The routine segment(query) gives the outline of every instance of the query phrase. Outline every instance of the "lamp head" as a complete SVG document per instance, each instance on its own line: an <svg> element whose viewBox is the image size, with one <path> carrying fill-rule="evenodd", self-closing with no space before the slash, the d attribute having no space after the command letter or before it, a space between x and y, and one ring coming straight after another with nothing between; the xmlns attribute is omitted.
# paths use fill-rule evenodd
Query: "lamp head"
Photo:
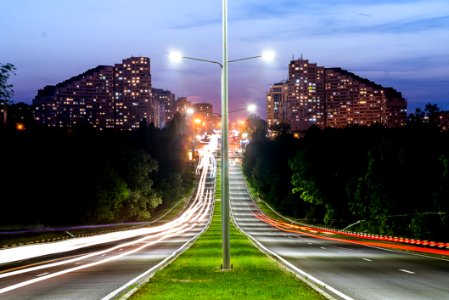
<svg viewBox="0 0 449 300"><path fill-rule="evenodd" d="M188 115L193 115L194 111L194 109L190 107L186 109L187 116Z"/></svg>
<svg viewBox="0 0 449 300"><path fill-rule="evenodd" d="M252 113L256 111L256 105L254 104L249 104L247 107L248 112Z"/></svg>
<svg viewBox="0 0 449 300"><path fill-rule="evenodd" d="M178 52L177 52L174 51L169 53L169 57L170 61L177 63L181 62L182 58L182 54Z"/></svg>
<svg viewBox="0 0 449 300"><path fill-rule="evenodd" d="M262 59L268 62L273 61L275 57L275 53L272 51L266 51L262 53Z"/></svg>

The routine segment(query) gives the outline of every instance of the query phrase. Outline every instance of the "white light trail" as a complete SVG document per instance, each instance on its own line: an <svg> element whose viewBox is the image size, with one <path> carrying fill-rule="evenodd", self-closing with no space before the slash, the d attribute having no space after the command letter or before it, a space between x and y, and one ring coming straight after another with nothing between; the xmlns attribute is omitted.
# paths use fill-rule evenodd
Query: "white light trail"
<svg viewBox="0 0 449 300"><path fill-rule="evenodd" d="M0 278L10 277L16 275L59 266L71 263L75 263L76 266L70 266L66 269L57 271L53 273L47 272L39 274L36 278L31 279L0 289L0 294L41 281L75 271L106 263L119 258L136 252L169 238L183 233L193 229L200 223L210 220L213 203L213 190L205 188L208 171L215 174L216 170L215 160L212 154L211 150L217 149L212 144L204 149L200 163L202 172L199 180L198 189L195 197L189 207L176 219L163 225L155 227L132 230L126 232L122 232L64 241L55 243L21 247L10 249L0 251L0 263L9 262L35 257L52 253L58 253L68 251L99 244L144 235L145 236L134 241L123 243L107 249L60 261L32 267L26 267L22 269L0 274ZM96 256L100 257L98 261L84 264L80 261ZM126 248L143 243L146 243L126 252ZM120 252L119 254L112 253L113 251Z"/></svg>

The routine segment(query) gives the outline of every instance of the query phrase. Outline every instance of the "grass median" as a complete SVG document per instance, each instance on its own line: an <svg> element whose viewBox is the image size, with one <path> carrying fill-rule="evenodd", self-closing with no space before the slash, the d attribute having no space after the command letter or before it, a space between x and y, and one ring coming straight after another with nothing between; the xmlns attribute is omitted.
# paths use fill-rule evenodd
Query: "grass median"
<svg viewBox="0 0 449 300"><path fill-rule="evenodd" d="M278 263L261 252L241 233L231 224L230 236L231 240L231 261L234 270L224 272L219 269L222 261L221 228L221 201L216 201L213 218L210 227L194 244L194 245L171 264L157 273L135 293L131 297L131 299L239 299L296 299L325 299L290 272L281 267ZM218 179L217 194L220 190Z"/></svg>

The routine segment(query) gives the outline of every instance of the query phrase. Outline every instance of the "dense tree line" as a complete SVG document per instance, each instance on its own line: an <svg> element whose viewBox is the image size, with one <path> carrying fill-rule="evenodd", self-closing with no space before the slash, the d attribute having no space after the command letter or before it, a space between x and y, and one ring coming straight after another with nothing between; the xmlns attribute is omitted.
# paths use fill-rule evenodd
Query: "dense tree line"
<svg viewBox="0 0 449 300"><path fill-rule="evenodd" d="M0 139L3 145L0 147L1 167L0 225L23 224L62 225L89 223L102 223L147 220L157 207L168 205L182 196L192 187L194 178L191 164L186 160L185 135L176 130L184 120L178 117L167 128L161 129L143 124L141 129L130 132L125 132L110 130L98 131L82 125L69 129L44 128L28 123L22 131L12 125L0 126Z"/></svg>
<svg viewBox="0 0 449 300"><path fill-rule="evenodd" d="M427 239L449 240L449 134L430 124L417 124L416 122L404 128L390 129L379 126L365 127L354 126L343 129L324 129L312 128L299 140L293 140L289 135L280 135L275 140L257 139L248 145L244 161L244 172L251 183L259 192L262 197L281 211L312 223L328 224L338 228L343 228L352 223L360 221L353 229L391 235L399 235Z"/></svg>

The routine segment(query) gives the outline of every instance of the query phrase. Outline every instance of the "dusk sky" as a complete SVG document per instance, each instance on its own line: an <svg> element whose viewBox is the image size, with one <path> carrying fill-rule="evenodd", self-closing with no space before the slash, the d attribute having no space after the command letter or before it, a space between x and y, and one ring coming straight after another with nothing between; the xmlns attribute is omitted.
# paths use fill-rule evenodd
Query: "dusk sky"
<svg viewBox="0 0 449 300"><path fill-rule="evenodd" d="M273 50L277 56L271 64L259 59L231 64L229 72L230 110L238 109L252 102L258 105L260 115L265 119L265 96L270 84L287 78L289 60L301 56L326 67L341 67L377 83L398 89L409 102L409 112L426 102L437 103L443 110L449 110L449 0L372 0L228 0L229 35L229 59L236 59L260 54L266 50ZM131 56L149 56L151 61L153 87L172 90L177 96L189 96L195 101L212 102L215 111L219 111L220 95L220 70L216 65L184 60L179 66L169 62L168 52L176 50L187 56L221 61L221 0L17 0L1 0L0 33L0 63L13 63L17 68L16 75L11 80L15 90L14 101L30 103L40 88L60 82L99 65L111 65Z"/></svg>

